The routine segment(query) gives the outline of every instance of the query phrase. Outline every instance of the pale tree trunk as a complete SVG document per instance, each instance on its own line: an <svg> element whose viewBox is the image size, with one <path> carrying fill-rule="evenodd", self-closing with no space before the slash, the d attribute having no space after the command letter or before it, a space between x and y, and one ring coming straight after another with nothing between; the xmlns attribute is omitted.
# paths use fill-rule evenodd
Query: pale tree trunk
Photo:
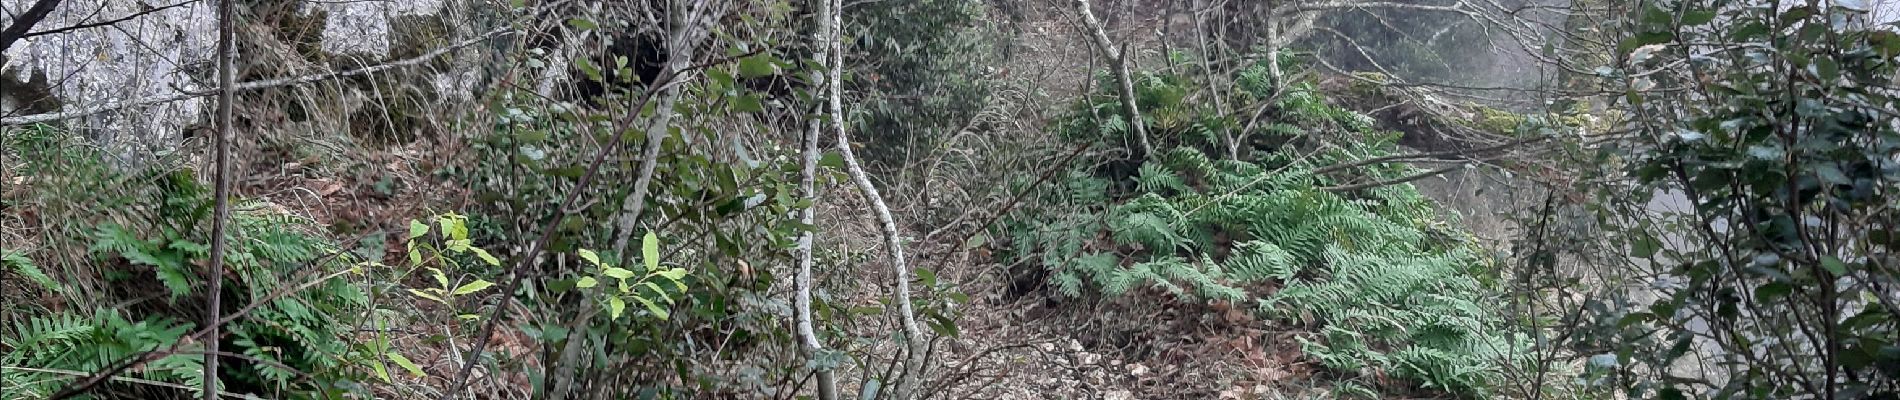
<svg viewBox="0 0 1900 400"><path fill-rule="evenodd" d="M896 400L912 400L925 368L923 364L927 342L917 320L912 301L910 287L910 271L907 265L904 247L893 214L853 153L850 141L843 124L841 77L844 61L841 41L834 40L829 43L833 62L829 69L830 78L825 81L830 93L827 99L832 126L837 139L837 147L843 159L848 173L873 208L886 244L894 277L894 301L897 305L907 351L901 358L903 374L894 391ZM842 1L833 1L833 5L838 11L832 15L834 27L841 26Z"/></svg>
<svg viewBox="0 0 1900 400"><path fill-rule="evenodd" d="M674 107L680 97L681 77L691 65L703 29L695 21L705 8L703 2L695 2L691 8L683 2L675 2L669 5L669 27L666 42L668 56L665 73L672 78L650 83L649 90L659 90L658 103L646 132L646 138L633 190L626 199L617 218L618 229L612 247L613 254L625 263L628 259L626 249L638 226L638 216L643 212L663 141L669 136ZM559 379L552 394L556 396L570 396L578 377L574 374L581 361L581 353L585 351L586 333L592 318L599 313L599 303L590 300L582 302L582 310L568 325L570 338L560 353L558 372L551 379ZM630 113L638 113L642 110L626 110ZM620 143L608 143L613 147Z"/></svg>
<svg viewBox="0 0 1900 400"><path fill-rule="evenodd" d="M219 82L215 160L214 209L209 266L206 278L208 284L206 312L207 338L204 342L206 350L203 366L203 400L215 400L220 390L217 373L219 367L222 283L223 278L230 190L229 161L230 143L233 139L233 101L235 49L233 0L219 0L219 31L218 54Z"/></svg>
<svg viewBox="0 0 1900 400"><path fill-rule="evenodd" d="M798 270L795 277L796 292L794 301L797 332L809 358L817 359L823 351L823 345L815 332L812 311L812 301L815 227L813 228L817 197L815 183L819 152L819 142L823 132L822 118L830 109L828 100L809 118L806 135L802 138L803 148L800 182L801 195L809 200L810 205L800 211L799 217L802 224L808 228L798 239ZM825 99L833 84L827 81L829 70L834 70L829 59L832 43L838 42L833 14L842 11L834 9L832 0L819 0L818 27L812 43L821 50L813 52L820 69L812 72L812 83L826 82L814 88L814 99ZM834 400L838 398L834 371L829 366L820 366L816 372L819 400ZM831 115L834 120L841 116Z"/></svg>
<svg viewBox="0 0 1900 400"><path fill-rule="evenodd" d="M1103 25L1094 15L1088 0L1076 0L1075 2L1086 26L1091 32L1095 46L1100 50L1109 63L1116 77L1124 116L1128 126L1136 136L1144 157L1155 155L1155 150L1149 139L1138 105L1128 58L1129 48L1125 43L1119 50L1109 38Z"/></svg>

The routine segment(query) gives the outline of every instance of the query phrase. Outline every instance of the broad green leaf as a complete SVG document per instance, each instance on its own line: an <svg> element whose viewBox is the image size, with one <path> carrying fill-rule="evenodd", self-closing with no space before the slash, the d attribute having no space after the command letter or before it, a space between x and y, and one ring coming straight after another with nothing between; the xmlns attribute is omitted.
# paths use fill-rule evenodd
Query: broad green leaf
<svg viewBox="0 0 1900 400"><path fill-rule="evenodd" d="M391 351L386 353L386 356L392 361L415 377L422 377L427 374L415 363L399 353Z"/></svg>
<svg viewBox="0 0 1900 400"><path fill-rule="evenodd" d="M653 315L658 319L665 320L669 318L670 314L663 308L651 300L641 296L630 296L636 301L640 303Z"/></svg>
<svg viewBox="0 0 1900 400"><path fill-rule="evenodd" d="M414 239L422 236L428 233L431 227L417 220L411 220L409 228L409 239Z"/></svg>
<svg viewBox="0 0 1900 400"><path fill-rule="evenodd" d="M438 217L438 224L441 228L443 233L452 240L467 240L468 234L465 219L455 214L450 213Z"/></svg>
<svg viewBox="0 0 1900 400"><path fill-rule="evenodd" d="M437 302L448 303L439 297L428 293L422 290L414 289L406 289L411 293L416 296L427 299L437 301Z"/></svg>
<svg viewBox="0 0 1900 400"><path fill-rule="evenodd" d="M981 233L971 236L964 244L964 250L976 249L988 243L988 235L986 234Z"/></svg>
<svg viewBox="0 0 1900 400"><path fill-rule="evenodd" d="M650 281L648 281L641 284L646 287L661 298L665 302L669 304L674 303L670 296L666 294L662 288L655 283Z"/></svg>
<svg viewBox="0 0 1900 400"><path fill-rule="evenodd" d="M678 281L683 279L687 273L686 269L678 268L674 268L656 272L655 274L671 280Z"/></svg>
<svg viewBox="0 0 1900 400"><path fill-rule="evenodd" d="M464 295L480 291L493 286L493 283L485 280L476 280L455 289L452 293L454 295Z"/></svg>
<svg viewBox="0 0 1900 400"><path fill-rule="evenodd" d="M467 239L452 239L446 242L449 250L457 253L466 252L471 246L471 241Z"/></svg>
<svg viewBox="0 0 1900 400"><path fill-rule="evenodd" d="M772 58L768 55L761 54L742 58L738 64L739 70L741 78L753 78L771 75L776 73L777 68L773 65Z"/></svg>
<svg viewBox="0 0 1900 400"><path fill-rule="evenodd" d="M643 261L648 271L657 270L659 265L659 240L654 232L650 231L642 238L642 253Z"/></svg>
<svg viewBox="0 0 1900 400"><path fill-rule="evenodd" d="M412 241L408 246L408 256L412 266L422 264L422 256L419 250L415 247Z"/></svg>
<svg viewBox="0 0 1900 400"><path fill-rule="evenodd" d="M629 279L635 276L634 272L622 268L614 267L608 267L603 272L604 275L619 279Z"/></svg>
<svg viewBox="0 0 1900 400"><path fill-rule="evenodd" d="M427 268L432 274L434 278L438 283L438 286L444 288L448 287L449 282L444 273L439 269L432 267Z"/></svg>
<svg viewBox="0 0 1900 400"><path fill-rule="evenodd" d="M616 319L623 313L626 305L624 301L619 296L609 297L610 315L611 318Z"/></svg>
<svg viewBox="0 0 1900 400"><path fill-rule="evenodd" d="M575 286L581 288L591 288L596 286L598 282L595 278L591 277L583 277L576 281Z"/></svg>
<svg viewBox="0 0 1900 400"><path fill-rule="evenodd" d="M1631 255L1640 258L1649 258L1655 255L1661 249L1661 245L1660 241L1653 237L1645 235L1635 239L1631 244Z"/></svg>
<svg viewBox="0 0 1900 400"><path fill-rule="evenodd" d="M390 383L393 382L388 374L386 366L380 361L376 361L370 363L376 377L386 383Z"/></svg>
<svg viewBox="0 0 1900 400"><path fill-rule="evenodd" d="M1827 271L1835 276L1845 276L1848 272L1848 265L1841 260L1833 256L1825 256L1822 260L1822 265Z"/></svg>
<svg viewBox="0 0 1900 400"><path fill-rule="evenodd" d="M1701 10L1697 11L1690 11L1683 13L1681 20L1681 24L1688 26L1693 26L1707 24L1713 21L1716 17L1716 12L1711 10Z"/></svg>
<svg viewBox="0 0 1900 400"><path fill-rule="evenodd" d="M576 58L574 61L575 66L582 70L589 80L596 82L605 82L605 79L599 68L594 65L585 58Z"/></svg>
<svg viewBox="0 0 1900 400"><path fill-rule="evenodd" d="M600 266L602 265L597 254L593 251L586 249L579 249L577 252L581 258L596 266Z"/></svg>
<svg viewBox="0 0 1900 400"><path fill-rule="evenodd" d="M500 261L495 257L482 248L476 247L470 247L470 250L480 259L486 264L492 266L500 266Z"/></svg>
<svg viewBox="0 0 1900 400"><path fill-rule="evenodd" d="M732 110L736 112L747 113L760 112L764 110L763 104L759 96L747 94L738 96L732 98Z"/></svg>
<svg viewBox="0 0 1900 400"><path fill-rule="evenodd" d="M937 281L937 277L935 273L929 269L920 267L915 269L914 270L920 281L922 287L928 288L936 286Z"/></svg>
<svg viewBox="0 0 1900 400"><path fill-rule="evenodd" d="M576 17L578 18L572 18L567 21L568 25L578 30L585 31L595 30L598 26L594 21L588 19Z"/></svg>

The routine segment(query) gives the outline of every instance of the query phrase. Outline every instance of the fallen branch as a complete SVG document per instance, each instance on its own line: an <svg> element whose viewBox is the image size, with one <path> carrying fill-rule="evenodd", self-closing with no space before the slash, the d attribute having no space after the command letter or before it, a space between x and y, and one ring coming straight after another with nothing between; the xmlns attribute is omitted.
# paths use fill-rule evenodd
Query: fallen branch
<svg viewBox="0 0 1900 400"><path fill-rule="evenodd" d="M1460 163L1454 165L1404 177L1381 181L1370 182L1358 184L1326 187L1321 190L1332 192L1343 192L1402 184L1440 175L1466 167L1469 163Z"/></svg>
<svg viewBox="0 0 1900 400"><path fill-rule="evenodd" d="M235 84L233 90L239 92L305 84L340 78L373 74L393 69L423 64L452 51L473 45L490 39L515 33L508 29L500 29L410 58L353 70L248 82ZM191 99L215 95L217 91L189 92L152 96L131 100L114 102L67 111L0 118L0 126L34 124L85 117L130 108Z"/></svg>
<svg viewBox="0 0 1900 400"><path fill-rule="evenodd" d="M1408 160L1460 156L1468 158L1478 154L1494 152L1549 139L1549 135L1521 139L1497 145L1474 149L1451 150L1438 152L1415 153L1377 157L1351 162L1332 165L1315 169L1310 174L1318 175L1356 167L1392 162L1400 162Z"/></svg>

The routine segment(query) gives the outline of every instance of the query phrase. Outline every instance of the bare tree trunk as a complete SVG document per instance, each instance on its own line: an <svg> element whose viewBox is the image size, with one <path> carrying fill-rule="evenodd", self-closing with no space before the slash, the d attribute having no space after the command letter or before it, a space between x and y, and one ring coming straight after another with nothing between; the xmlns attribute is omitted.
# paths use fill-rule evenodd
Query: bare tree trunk
<svg viewBox="0 0 1900 400"><path fill-rule="evenodd" d="M823 343L815 334L812 304L814 249L814 231L808 230L798 238L798 269L795 279L796 292L794 301L797 332L809 358L817 359L823 351ZM824 129L820 115L830 114L830 99L809 118L806 135L802 138L803 146L800 186L802 196L809 200L810 205L800 211L800 222L807 227L813 226L818 197L815 186L816 172L819 156L819 142ZM828 80L831 71L839 69L829 59L832 43L838 42L834 14L843 10L833 8L833 0L819 0L818 27L812 44L824 46L813 54L821 69L812 72L812 82L823 82L822 86L814 88L814 99L826 99L836 83ZM816 372L819 400L834 400L838 399L835 373L830 367L820 366ZM831 119L838 120L842 115L831 114Z"/></svg>
<svg viewBox="0 0 1900 400"><path fill-rule="evenodd" d="M662 87L653 87L649 90L662 90L651 123L648 127L639 170L633 189L617 218L618 229L612 247L613 254L625 262L627 245L638 225L638 216L643 212L663 141L669 135L673 109L680 96L678 77L690 67L701 28L694 23L699 9L689 10L686 4L670 4L668 18L670 25L666 44L669 56L666 67L668 76L675 76ZM584 300L582 310L568 325L570 337L560 353L557 383L551 396L568 396L576 379L575 372L580 363L580 353L585 352L586 332L591 319L599 313L599 303ZM639 113L638 108L626 112Z"/></svg>
<svg viewBox="0 0 1900 400"><path fill-rule="evenodd" d="M1138 105L1128 60L1129 47L1125 44L1118 50L1106 33L1102 24L1094 15L1088 0L1076 0L1075 2L1083 19L1094 39L1095 46L1099 48L1114 70L1118 84L1124 117L1129 127L1136 136L1144 157L1155 154L1155 150L1148 137Z"/></svg>
<svg viewBox="0 0 1900 400"><path fill-rule="evenodd" d="M234 65L235 57L233 0L219 0L219 13L220 35L218 45L219 93L215 149L214 218L211 232L210 259L206 278L208 285L205 322L209 331L204 342L206 350L203 365L203 400L215 400L220 390L217 377L219 355L222 285L227 223L229 212L229 149L233 134Z"/></svg>
<svg viewBox="0 0 1900 400"><path fill-rule="evenodd" d="M841 41L834 40L829 43L832 52L831 59L835 61L829 70L830 78L826 82L830 94L827 99L832 126L837 138L837 146L850 176L872 206L887 246L894 275L894 301L897 305L908 351L902 356L903 374L894 391L896 400L912 400L924 370L927 340L918 324L912 301L910 286L910 272L894 216L852 151L850 141L843 124L841 79L844 61ZM841 26L842 2L834 0L833 4L839 12L833 13L833 26Z"/></svg>

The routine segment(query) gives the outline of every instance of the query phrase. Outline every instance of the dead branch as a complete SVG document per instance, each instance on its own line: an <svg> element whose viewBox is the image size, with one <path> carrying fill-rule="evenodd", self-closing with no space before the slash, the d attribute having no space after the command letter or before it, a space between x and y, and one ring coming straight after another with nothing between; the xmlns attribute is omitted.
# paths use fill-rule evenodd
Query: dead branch
<svg viewBox="0 0 1900 400"><path fill-rule="evenodd" d="M1321 189L1330 192L1343 192L1402 184L1440 175L1466 167L1469 163L1459 163L1453 165L1425 172L1394 179L1356 184L1326 187Z"/></svg>
<svg viewBox="0 0 1900 400"><path fill-rule="evenodd" d="M38 0L33 5L14 19L4 30L0 30L0 59L4 59L4 52L20 39L25 38L35 25L43 21L63 0Z"/></svg>
<svg viewBox="0 0 1900 400"><path fill-rule="evenodd" d="M499 29L476 37L431 51L415 57L353 70L248 82L235 84L231 90L239 92L313 83L341 78L373 74L388 70L423 64L450 52L495 38L516 33L511 29ZM0 118L0 126L43 123L85 117L130 108L210 96L218 93L217 91L197 92L180 91L182 93L153 96L125 101L114 102L68 111Z"/></svg>

